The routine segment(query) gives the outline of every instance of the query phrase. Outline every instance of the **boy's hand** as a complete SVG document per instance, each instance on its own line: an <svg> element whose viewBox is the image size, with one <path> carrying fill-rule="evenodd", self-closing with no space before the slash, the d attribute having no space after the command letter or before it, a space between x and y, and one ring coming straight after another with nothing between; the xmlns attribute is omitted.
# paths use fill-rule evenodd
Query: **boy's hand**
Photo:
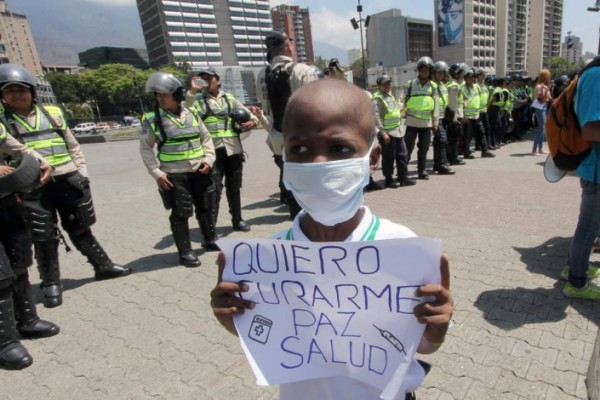
<svg viewBox="0 0 600 400"><path fill-rule="evenodd" d="M414 313L419 322L427 325L420 344L417 350L419 353L428 354L437 350L443 342L453 313L453 299L449 290L450 284L449 263L446 255L442 255L440 264L441 278L441 285L431 284L421 286L417 291L417 296L431 296L436 297L434 301L420 304L414 309Z"/></svg>
<svg viewBox="0 0 600 400"><path fill-rule="evenodd" d="M224 255L221 251L218 256L217 263L219 270L218 282L216 286L211 292L211 305L215 316L220 323L231 333L237 336L237 332L233 320L233 316L243 314L246 309L254 309L254 303L236 296L236 293L246 292L248 288L245 284L241 284L222 280L222 275L225 264L225 259Z"/></svg>

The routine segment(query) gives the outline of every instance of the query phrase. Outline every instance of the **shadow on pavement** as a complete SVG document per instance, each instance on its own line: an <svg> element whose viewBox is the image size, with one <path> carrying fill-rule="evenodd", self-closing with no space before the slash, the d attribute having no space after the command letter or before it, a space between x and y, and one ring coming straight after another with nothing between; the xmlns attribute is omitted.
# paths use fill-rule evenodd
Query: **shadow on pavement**
<svg viewBox="0 0 600 400"><path fill-rule="evenodd" d="M267 215L256 217L246 220L250 225L266 225L264 224L271 225L276 224L284 222L291 222L290 217L288 213L285 214Z"/></svg>
<svg viewBox="0 0 600 400"><path fill-rule="evenodd" d="M583 316L598 326L600 322L600 313L597 302L588 300L570 299L561 294L564 283L560 277L561 272L566 263L571 237L553 237L540 245L530 248L513 247L514 250L521 254L521 260L529 272L535 274L541 274L556 281L552 288L526 288L522 287L492 290L481 293L475 302L475 306L482 311L486 321L499 328L505 330L517 329L527 324L553 322L564 319L567 314L567 307L571 306ZM590 265L599 266L599 262L594 262Z"/></svg>
<svg viewBox="0 0 600 400"><path fill-rule="evenodd" d="M264 208L272 208L279 207L281 204L278 199L273 196L270 197L270 198L260 201L253 203L247 205L242 207L243 210L252 210Z"/></svg>

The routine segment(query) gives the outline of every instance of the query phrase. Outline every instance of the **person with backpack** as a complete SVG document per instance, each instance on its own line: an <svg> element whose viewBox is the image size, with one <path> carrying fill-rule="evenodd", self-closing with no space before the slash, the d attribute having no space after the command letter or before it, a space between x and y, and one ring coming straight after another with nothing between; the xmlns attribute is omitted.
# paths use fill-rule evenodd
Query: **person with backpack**
<svg viewBox="0 0 600 400"><path fill-rule="evenodd" d="M600 91L600 57L596 57L581 73L579 79L574 80L553 103L548 113L546 131L552 160L559 169L566 170L576 169L576 174L580 177L581 195L580 211L577 226L570 244L567 264L561 272L561 278L567 281L562 293L568 297L600 301L600 287L590 282L595 278L600 277L600 270L589 265L591 254L600 229L600 105L599 101Z"/></svg>
<svg viewBox="0 0 600 400"><path fill-rule="evenodd" d="M282 126L283 116L288 100L292 93L302 86L319 79L317 72L314 68L306 64L295 61L296 54L295 50L294 39L279 31L270 31L265 38L265 43L267 50L267 61L269 65L259 71L255 83L257 96L262 105L263 111L268 115L272 122L267 140L267 144L273 153L273 159L279 170L280 201L288 206L291 218L295 217L301 209L291 193L283 183L283 160L282 155L283 141Z"/></svg>
<svg viewBox="0 0 600 400"><path fill-rule="evenodd" d="M543 144L545 137L545 127L547 112L547 108L550 101L552 100L550 86L550 70L544 69L540 71L534 93L534 97L536 100L533 104L538 125L533 144L532 155L536 155L547 154L543 149Z"/></svg>
<svg viewBox="0 0 600 400"><path fill-rule="evenodd" d="M214 145L216 157L212 170L214 188L211 192L213 222L216 226L224 179L226 194L232 224L234 231L250 232L250 225L242 218L241 195L243 164L245 160L240 133L251 130L257 126L259 122L244 105L231 94L221 90L220 77L214 68L208 68L197 73L201 80L193 79L186 105L193 107L211 135ZM239 129L235 129L234 122L232 118L240 109L251 118L240 125Z"/></svg>
<svg viewBox="0 0 600 400"><path fill-rule="evenodd" d="M0 121L9 134L29 148L34 149L53 167L52 178L47 184L23 196L26 217L31 228L32 239L41 279L44 306L48 308L57 307L63 303L58 251L59 239L64 239L58 228L58 217L72 242L79 252L85 256L94 269L96 281L126 276L132 273L131 269L114 263L92 233L91 227L96 221L96 217L85 158L80 146L68 127L63 112L59 107L47 105L41 106L37 104L36 79L26 70L17 64L2 64L0 68L0 90L4 110L0 117Z"/></svg>
<svg viewBox="0 0 600 400"><path fill-rule="evenodd" d="M152 93L155 99L154 110L143 115L142 122L142 129L140 141L140 154L149 174L156 180L161 198L166 209L171 211L169 219L174 241L178 251L180 264L186 267L196 267L202 264L193 250L191 244L188 220L195 212L204 239L202 246L208 250L217 250L215 228L212 212L209 189L212 185L211 169L215 161L214 145L209 132L194 110L184 106L184 83L177 77L170 73L158 72L151 75L146 83L146 92Z"/></svg>
<svg viewBox="0 0 600 400"><path fill-rule="evenodd" d="M418 178L425 180L429 179L429 175L426 171L426 162L428 150L431 142L431 137L432 131L436 131L439 123L439 92L436 84L432 79L432 75L434 64L433 60L429 57L423 57L418 60L417 65L418 78L407 83L405 98L406 118L406 132L405 139L407 147L409 161L416 142L418 137Z"/></svg>

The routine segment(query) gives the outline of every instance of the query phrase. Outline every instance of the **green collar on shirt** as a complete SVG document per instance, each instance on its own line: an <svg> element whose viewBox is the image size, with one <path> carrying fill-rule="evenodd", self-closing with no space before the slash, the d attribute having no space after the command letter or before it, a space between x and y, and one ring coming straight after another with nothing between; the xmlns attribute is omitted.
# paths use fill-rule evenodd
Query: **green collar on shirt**
<svg viewBox="0 0 600 400"><path fill-rule="evenodd" d="M370 223L366 231L361 238L360 241L369 241L374 240L377 232L380 226L380 219L372 213L372 218ZM293 233L293 228L291 228L286 232L285 240L294 240Z"/></svg>

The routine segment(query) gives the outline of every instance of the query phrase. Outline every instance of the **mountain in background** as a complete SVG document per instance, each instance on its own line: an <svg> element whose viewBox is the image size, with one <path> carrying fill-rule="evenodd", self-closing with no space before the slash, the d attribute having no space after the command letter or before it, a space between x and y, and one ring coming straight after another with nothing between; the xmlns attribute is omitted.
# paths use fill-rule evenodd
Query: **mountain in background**
<svg viewBox="0 0 600 400"><path fill-rule="evenodd" d="M79 0L54 0L50 1L30 0L8 0L9 11L27 16L36 44L39 53L43 64L60 64L73 65L79 62L77 53L94 47L103 46L145 48L137 7L134 2L130 5L107 5Z"/></svg>
<svg viewBox="0 0 600 400"><path fill-rule="evenodd" d="M43 64L76 65L79 61L77 53L95 47L104 46L146 48L142 32L137 6L133 0L131 5L121 5L103 4L78 0L54 0L50 1L30 0L7 0L10 12L26 15L33 33L37 48ZM338 58L344 66L347 61L347 50L322 42L315 41L314 45L315 55L320 56L326 59Z"/></svg>

